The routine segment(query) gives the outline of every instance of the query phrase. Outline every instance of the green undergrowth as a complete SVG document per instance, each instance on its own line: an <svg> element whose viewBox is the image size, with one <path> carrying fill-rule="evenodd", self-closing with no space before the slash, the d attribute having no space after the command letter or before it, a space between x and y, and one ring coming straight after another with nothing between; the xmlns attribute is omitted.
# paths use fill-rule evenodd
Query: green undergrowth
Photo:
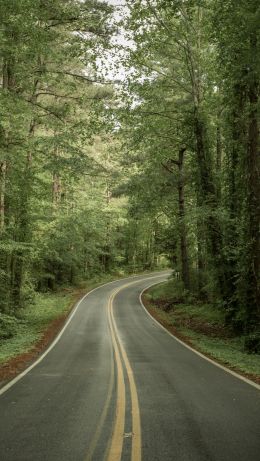
<svg viewBox="0 0 260 461"><path fill-rule="evenodd" d="M211 304L204 304L186 297L181 296L177 283L172 280L152 287L146 292L145 297L157 319L161 320L166 326L173 327L175 332L187 338L190 343L197 349L206 354L214 358L225 365L247 374L252 374L260 376L260 358L259 354L250 354L245 351L245 338L242 336L235 336L233 332L226 327L225 323L224 312Z"/></svg>
<svg viewBox="0 0 260 461"><path fill-rule="evenodd" d="M0 324L2 324L2 328L0 330L0 364L18 355L29 351L40 338L42 334L51 322L60 317L68 310L75 296L73 291L63 290L62 292L54 293L37 294L35 298L34 304L29 306L26 310L19 312L19 316L17 318L9 316L2 316L0 313ZM8 324L11 328L8 329L8 337L6 333Z"/></svg>
<svg viewBox="0 0 260 461"><path fill-rule="evenodd" d="M71 288L63 288L56 292L37 293L33 304L16 314L16 317L3 314L0 314L0 364L4 363L10 359L31 350L51 323L68 312L77 299L79 297L99 285L110 281L116 278L115 275L100 275L86 282L81 282L79 286Z"/></svg>
<svg viewBox="0 0 260 461"><path fill-rule="evenodd" d="M34 303L30 305L25 309L20 311L13 316L0 313L0 365L2 365L10 359L27 352L31 350L51 323L55 320L61 317L69 311L78 298L82 297L85 293L104 283L133 275L123 271L112 274L100 274L90 280L79 283L77 287L64 287L56 292L36 293Z"/></svg>

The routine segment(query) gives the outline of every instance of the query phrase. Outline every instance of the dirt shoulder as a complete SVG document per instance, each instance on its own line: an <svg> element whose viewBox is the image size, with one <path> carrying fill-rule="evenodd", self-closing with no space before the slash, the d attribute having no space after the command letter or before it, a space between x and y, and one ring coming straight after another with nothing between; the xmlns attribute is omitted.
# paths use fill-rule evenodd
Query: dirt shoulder
<svg viewBox="0 0 260 461"><path fill-rule="evenodd" d="M83 283L82 288L75 288L71 287L62 289L56 293L51 293L39 294L34 305L30 306L25 310L24 315L20 320L21 322L18 326L18 331L14 333L13 337L9 339L0 340L0 389L9 381L14 378L32 364L47 349L63 327L67 319L74 307L81 298L92 290L104 284L127 277L145 274L150 274L149 270L142 273L134 274L123 273L121 274L108 274L87 281Z"/></svg>
<svg viewBox="0 0 260 461"><path fill-rule="evenodd" d="M49 346L62 328L75 305L84 295L87 290L76 290L72 293L72 297L65 308L64 312L45 326L39 334L39 339L26 351L17 355L0 364L0 388L7 382L15 377L34 362Z"/></svg>

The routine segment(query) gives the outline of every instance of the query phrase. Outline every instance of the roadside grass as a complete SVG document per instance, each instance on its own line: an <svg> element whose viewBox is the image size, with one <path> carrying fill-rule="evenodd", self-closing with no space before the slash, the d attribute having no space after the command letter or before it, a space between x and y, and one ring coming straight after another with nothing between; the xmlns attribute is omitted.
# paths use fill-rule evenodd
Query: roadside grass
<svg viewBox="0 0 260 461"><path fill-rule="evenodd" d="M0 367L3 367L8 361L33 350L48 329L52 328L53 322L61 320L61 324L55 326L54 337L62 327L62 321L70 311L77 301L85 295L86 293L102 284L115 280L133 275L140 275L138 274L130 274L122 270L112 274L101 274L87 281L81 281L76 287L65 287L61 288L56 292L36 293L34 303L28 306L26 309L19 311L17 317L9 316L0 313ZM149 273L149 270L142 273Z"/></svg>
<svg viewBox="0 0 260 461"><path fill-rule="evenodd" d="M71 309L78 299L84 296L83 295L101 284L105 283L124 276L124 274L116 275L108 275L101 275L87 281L82 281L77 287L65 287L56 292L36 293L34 303L30 305L25 309L20 311L17 317L2 316L5 321L5 328L9 323L8 335L4 335L3 327L1 331L1 315L0 313L0 366L4 364L9 360L30 351L41 338L44 333L52 324L56 320L60 319L68 314Z"/></svg>
<svg viewBox="0 0 260 461"><path fill-rule="evenodd" d="M244 337L240 336L236 336L225 326L224 315L223 311L214 307L213 305L199 303L195 300L187 302L183 299L181 299L178 286L174 281L168 281L155 286L146 291L144 295L144 301L150 312L170 330L182 339L186 340L196 349L215 359L221 363L229 367L248 375L254 375L258 381L260 377L260 356L257 354L250 354L245 351L244 344Z"/></svg>
<svg viewBox="0 0 260 461"><path fill-rule="evenodd" d="M29 306L26 310L20 312L19 317L15 323L15 327L11 337L0 340L0 364L1 364L18 355L29 351L38 340L51 322L65 314L71 306L74 297L73 292L68 292L64 292L37 294L35 298L34 304Z"/></svg>

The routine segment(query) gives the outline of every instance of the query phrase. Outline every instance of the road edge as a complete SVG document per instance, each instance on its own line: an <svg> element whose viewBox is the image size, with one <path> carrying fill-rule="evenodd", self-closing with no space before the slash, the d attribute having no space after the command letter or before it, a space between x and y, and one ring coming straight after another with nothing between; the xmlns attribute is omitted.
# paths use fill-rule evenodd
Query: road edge
<svg viewBox="0 0 260 461"><path fill-rule="evenodd" d="M66 329L70 323L77 311L82 301L89 295L95 291L100 288L117 282L135 278L145 275L149 276L157 273L166 272L166 270L161 271L157 271L147 274L136 274L131 276L120 278L104 283L102 283L96 287L87 292L75 305L71 310L63 326L52 341L50 343L48 347L43 351L39 357L35 360L27 367L12 379L5 384L0 388L0 396L4 394L8 390L28 373L44 359L47 355L55 346L58 342Z"/></svg>
<svg viewBox="0 0 260 461"><path fill-rule="evenodd" d="M260 385L254 382L219 363L213 359L208 357L194 348L190 346L180 339L178 338L172 333L168 330L156 319L152 316L145 306L142 300L142 297L145 291L161 282L153 283L142 290L139 296L139 300L142 307L146 313L153 321L156 324L175 340L194 353L219 368L228 373L260 391Z"/></svg>

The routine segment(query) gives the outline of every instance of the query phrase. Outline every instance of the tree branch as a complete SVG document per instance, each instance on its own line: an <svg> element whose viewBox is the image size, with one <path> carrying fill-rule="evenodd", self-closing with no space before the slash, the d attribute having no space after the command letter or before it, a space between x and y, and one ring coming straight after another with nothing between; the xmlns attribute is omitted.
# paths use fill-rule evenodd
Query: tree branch
<svg viewBox="0 0 260 461"><path fill-rule="evenodd" d="M23 98L23 100L32 105L39 108L44 111L60 120L63 124L64 123L64 119L61 118L58 114L47 108L36 102L34 102L28 99Z"/></svg>
<svg viewBox="0 0 260 461"><path fill-rule="evenodd" d="M49 70L43 69L45 70L35 70L35 73L49 73L67 75L76 78L86 81L90 83L99 83L105 85L110 84L114 84L119 82L117 80L113 81L105 81L90 79L90 78L80 74L76 74L72 72L67 71Z"/></svg>

